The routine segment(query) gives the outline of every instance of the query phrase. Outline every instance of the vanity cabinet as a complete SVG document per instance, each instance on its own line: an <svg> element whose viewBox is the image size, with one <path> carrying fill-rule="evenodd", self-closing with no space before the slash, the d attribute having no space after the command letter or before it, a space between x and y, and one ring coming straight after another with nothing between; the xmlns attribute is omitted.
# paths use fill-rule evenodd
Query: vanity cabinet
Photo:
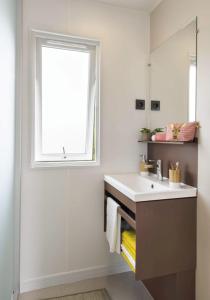
<svg viewBox="0 0 210 300"><path fill-rule="evenodd" d="M137 281L141 279L155 300L195 300L195 279L196 257L196 207L197 197L162 200L134 202L107 182L105 182L105 217L104 228L106 231L106 201L107 197L111 197L120 204L119 212L124 220L136 231L136 271L135 275Z"/></svg>

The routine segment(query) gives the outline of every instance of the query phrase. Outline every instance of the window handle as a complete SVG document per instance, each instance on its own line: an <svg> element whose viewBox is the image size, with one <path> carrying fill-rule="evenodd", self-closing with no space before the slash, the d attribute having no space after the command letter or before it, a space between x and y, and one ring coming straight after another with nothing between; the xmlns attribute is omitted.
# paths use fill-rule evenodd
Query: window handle
<svg viewBox="0 0 210 300"><path fill-rule="evenodd" d="M63 145L63 158L66 159L67 159L65 148Z"/></svg>

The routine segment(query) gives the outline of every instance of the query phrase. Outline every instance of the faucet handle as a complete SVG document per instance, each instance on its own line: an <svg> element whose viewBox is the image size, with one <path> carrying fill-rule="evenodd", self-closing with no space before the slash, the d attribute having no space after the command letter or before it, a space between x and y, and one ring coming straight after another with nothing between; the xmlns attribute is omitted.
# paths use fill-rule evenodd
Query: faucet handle
<svg viewBox="0 0 210 300"><path fill-rule="evenodd" d="M148 164L149 163L153 165L153 168L155 168L156 161L154 160L148 160Z"/></svg>
<svg viewBox="0 0 210 300"><path fill-rule="evenodd" d="M147 168L150 169L155 169L155 162L157 161L153 160L148 160L148 163Z"/></svg>

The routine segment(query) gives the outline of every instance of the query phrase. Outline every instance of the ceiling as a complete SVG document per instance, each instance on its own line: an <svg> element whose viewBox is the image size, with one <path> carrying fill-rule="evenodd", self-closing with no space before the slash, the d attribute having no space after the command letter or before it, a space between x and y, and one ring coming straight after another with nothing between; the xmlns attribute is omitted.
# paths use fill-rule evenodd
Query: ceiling
<svg viewBox="0 0 210 300"><path fill-rule="evenodd" d="M150 12L163 0L96 0L98 1L109 4L114 5L130 8L137 9L149 12Z"/></svg>

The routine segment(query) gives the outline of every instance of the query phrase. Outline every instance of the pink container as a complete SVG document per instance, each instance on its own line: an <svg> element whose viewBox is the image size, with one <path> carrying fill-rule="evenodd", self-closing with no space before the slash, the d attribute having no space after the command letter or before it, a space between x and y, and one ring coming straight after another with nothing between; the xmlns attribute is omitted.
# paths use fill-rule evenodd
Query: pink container
<svg viewBox="0 0 210 300"><path fill-rule="evenodd" d="M181 129L182 124L178 123L172 123L167 125L166 134L166 141L171 141L178 140L178 135L180 131L180 127Z"/></svg>
<svg viewBox="0 0 210 300"><path fill-rule="evenodd" d="M189 122L187 123L173 123L168 125L167 127L166 136L166 140L169 141L177 140L178 141L184 141L188 142L189 141L193 141L195 137L196 133L196 129L198 128L198 123L196 122Z"/></svg>
<svg viewBox="0 0 210 300"><path fill-rule="evenodd" d="M179 135L178 136L178 140L181 141L193 141L195 137L196 133L196 130L198 126L198 123L196 122L190 122L188 123L184 123L180 129Z"/></svg>
<svg viewBox="0 0 210 300"><path fill-rule="evenodd" d="M158 141L166 141L166 133L164 132L159 132L155 134L155 140Z"/></svg>

